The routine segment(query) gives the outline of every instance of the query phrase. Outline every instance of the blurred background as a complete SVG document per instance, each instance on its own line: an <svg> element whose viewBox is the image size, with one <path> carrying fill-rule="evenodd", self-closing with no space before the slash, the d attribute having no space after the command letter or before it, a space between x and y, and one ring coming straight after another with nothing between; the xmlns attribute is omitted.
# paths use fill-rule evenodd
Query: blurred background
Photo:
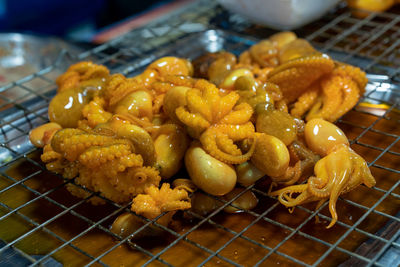
<svg viewBox="0 0 400 267"><path fill-rule="evenodd" d="M112 25L132 17L137 16L146 12L173 1L169 0L149 0L143 1L121 0L17 0L0 0L0 32L10 32L29 33L58 36L66 39L78 41L90 41L94 35Z"/></svg>
<svg viewBox="0 0 400 267"><path fill-rule="evenodd" d="M157 19L168 18L175 11L198 0L149 0L143 1L125 0L0 0L0 86L16 80L51 65L55 62L63 48L73 54L77 54L113 39L141 26L145 26ZM211 24L223 29L228 28L239 21L247 21L256 24L252 29L263 33L258 35L253 32L245 33L260 38L270 35L275 30L296 30L307 24L311 26L326 13L334 13L335 9L351 10L357 18L376 17L373 13L360 12L360 9L375 12L385 11L389 8L400 9L400 0L276 0L209 0L218 2L217 8L222 8L217 16L207 18ZM183 19L177 27L186 32L194 32L203 30L203 24L190 23L190 19ZM168 30L168 26L157 29L162 32ZM203 1L200 5L207 5L208 1ZM192 9L192 15L200 11ZM400 11L394 13L400 15Z"/></svg>
<svg viewBox="0 0 400 267"><path fill-rule="evenodd" d="M88 43L94 42L99 43L106 41L124 33L114 29L124 24L130 24L125 26L125 32L138 26L144 25L149 21L159 16L167 14L176 7L196 0L148 0L144 1L124 0L0 0L0 32L14 32L58 36L65 40ZM400 0L328 0L311 2L312 0L297 1L285 0L261 0L254 1L232 0L216 0L222 5L233 12L241 14L253 20L253 22L261 23L269 19L278 21L282 19L297 15L292 13L277 14L276 10L287 9L289 5L297 8L307 16L313 13L317 14L319 9L322 14L339 2L352 8L374 11L384 11L400 2ZM264 14L269 10L273 10L268 19ZM254 8L253 4L261 3L261 7ZM135 19L141 23L137 23L131 24ZM256 12L260 8L265 12ZM115 32L109 35L110 30ZM324 6L327 10L323 11Z"/></svg>

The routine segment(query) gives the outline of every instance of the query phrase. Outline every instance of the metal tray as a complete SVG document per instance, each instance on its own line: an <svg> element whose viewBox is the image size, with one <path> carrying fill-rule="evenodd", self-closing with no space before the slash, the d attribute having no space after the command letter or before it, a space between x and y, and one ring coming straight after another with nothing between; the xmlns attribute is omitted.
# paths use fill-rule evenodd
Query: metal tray
<svg viewBox="0 0 400 267"><path fill-rule="evenodd" d="M0 88L0 96L3 101L0 105L0 233L5 243L0 249L0 265L8 262L3 256L12 247L32 265L56 265L50 258L73 265L160 265L175 266L200 265L238 266L263 265L298 266L353 265L385 266L398 264L400 213L399 167L400 151L399 145L400 135L398 107L399 103L398 70L385 61L360 53L352 54L336 45L325 45L315 41L323 35L321 31L308 35L308 39L333 57L361 67L368 71L369 82L367 92L361 101L374 105L360 104L337 122L350 138L353 149L366 158L373 173L378 181L377 186L371 189L361 187L362 194L350 193L338 200L339 221L331 230L325 230L326 222L331 220L325 204L314 212L314 205L298 206L292 215L274 199L267 196L262 186L249 186L246 190L252 190L261 200L255 210L232 215L222 213L222 207L206 217L186 210L169 229L159 225L168 237L164 240L147 243L131 243L127 238L122 239L109 232L110 223L119 213L129 210L129 205L122 206L107 200L107 205L102 207L92 207L83 200L70 196L63 186L68 183L73 183L49 172L45 169L39 158L40 152L31 146L27 138L29 130L47 121L47 104L55 92L54 73L65 71L65 65L89 58L110 68L112 72L121 72L130 77L139 72L154 59L166 55L194 58L207 51L212 52L223 49L238 54L258 40L239 31L223 30L208 30L195 33L180 32L174 35L167 31L155 38L158 28L166 26L162 23L134 32L75 57L66 53L61 58L62 65L56 64L12 84ZM14 234L4 236L5 226L10 227L9 220L22 227ZM10 98L3 95L10 90L20 90L25 92L24 97ZM194 22L213 8L203 8L199 5ZM42 85L33 88L25 85L33 79ZM325 223L317 224L313 221L316 214ZM187 214L196 218L191 221L184 219ZM66 232L62 229L73 227L71 232ZM177 20L189 15L185 12ZM156 222L148 221L146 227ZM169 25L174 28L173 18ZM232 200L223 205L231 205ZM141 40L147 40L145 46Z"/></svg>

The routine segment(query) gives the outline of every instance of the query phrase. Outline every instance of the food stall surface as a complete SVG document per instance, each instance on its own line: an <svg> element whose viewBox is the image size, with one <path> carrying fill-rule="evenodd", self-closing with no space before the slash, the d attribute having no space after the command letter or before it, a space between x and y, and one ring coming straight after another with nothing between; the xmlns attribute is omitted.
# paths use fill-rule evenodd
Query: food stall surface
<svg viewBox="0 0 400 267"><path fill-rule="evenodd" d="M0 266L11 264L11 258L23 257L25 265L66 266L98 265L109 266L133 265L170 266L192 266L196 265L217 266L337 266L399 266L400 234L400 142L399 112L400 96L400 12L396 9L383 13L370 13L364 18L357 18L347 7L340 4L321 19L296 30L296 34L336 60L357 66L366 72L369 80L365 93L358 105L336 122L349 138L352 149L365 158L378 184L372 188L362 187L339 198L338 205L339 220L333 228L325 229L330 219L327 202L314 211L315 206L307 204L298 207L291 213L257 184L246 187L244 192L251 191L260 199L256 209L234 214L223 213L224 207L231 206L236 197L228 201L222 199L223 205L208 215L197 214L192 211L182 211L181 217L167 228L150 219L137 232L154 225L166 233L164 238L133 242L127 237L123 238L109 231L110 224L119 214L130 211L130 204L120 205L91 192L85 200L72 197L64 187L70 185L85 188L48 171L40 159L40 150L30 144L28 134L30 130L48 121L47 107L56 90L55 78L66 70L68 66L79 61L88 60L104 65L113 72L132 77L157 58L168 55L193 59L207 52L215 52L223 49L238 55L260 39L264 39L276 31L256 25L226 10L213 1L199 0L171 12L169 16L146 24L83 53L76 53L63 50L55 63L15 82L0 87ZM93 206L86 201L95 196L103 198L107 205ZM322 223L314 222L317 215Z"/></svg>

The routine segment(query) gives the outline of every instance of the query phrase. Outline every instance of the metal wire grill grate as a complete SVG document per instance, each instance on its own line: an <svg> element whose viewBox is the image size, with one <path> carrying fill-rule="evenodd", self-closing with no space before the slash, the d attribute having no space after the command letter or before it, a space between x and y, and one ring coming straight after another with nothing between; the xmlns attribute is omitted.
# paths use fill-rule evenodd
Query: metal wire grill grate
<svg viewBox="0 0 400 267"><path fill-rule="evenodd" d="M339 220L333 229L325 230L326 223L330 218L326 203L315 211L312 205L299 206L291 215L277 201L268 196L262 186L248 186L242 194L251 190L261 200L256 209L239 214L229 215L222 212L223 208L230 205L239 195L229 201L220 200L224 204L206 217L187 210L169 228L143 218L147 223L137 230L134 235L154 225L166 233L165 239L134 243L110 232L109 225L121 212L129 212L129 205L122 206L106 199L107 204L100 207L92 207L85 201L98 194L92 192L86 199L75 199L65 189L65 185L78 186L72 180L66 181L46 170L39 158L40 152L30 145L27 135L31 129L47 121L47 107L55 89L54 79L70 64L82 60L91 60L107 66L112 71L132 76L153 60L164 55L172 55L193 58L207 51L211 52L223 49L238 54L259 39L267 37L273 31L252 25L245 20L224 10L211 1L199 1L165 19L153 23L82 54L74 56L65 50L53 65L18 81L0 88L0 238L6 242L0 249L0 263L9 263L7 253L11 247L31 265L54 265L53 258L70 265L165 265L169 266L204 265L234 266L251 265L259 266L277 264L293 266L357 265L386 266L392 262L389 253L400 250L400 219L399 215L400 193L399 180L400 138L399 116L400 16L396 13L373 13L364 19L357 19L346 7L339 7L319 21L300 29L297 33L338 60L356 65L368 72L369 82L363 101L376 106L360 104L337 122L351 140L352 148L366 159L377 181L377 186L371 189L363 187L338 200ZM323 223L317 225L314 220L316 214Z"/></svg>

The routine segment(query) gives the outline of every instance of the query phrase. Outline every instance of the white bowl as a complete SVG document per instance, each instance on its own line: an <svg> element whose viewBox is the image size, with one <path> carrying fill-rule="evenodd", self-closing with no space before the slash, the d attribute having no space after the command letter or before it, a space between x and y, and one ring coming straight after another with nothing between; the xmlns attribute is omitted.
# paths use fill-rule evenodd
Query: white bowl
<svg viewBox="0 0 400 267"><path fill-rule="evenodd" d="M289 30L297 28L319 18L336 5L341 0L218 0L219 3L229 10L239 14L253 22L259 24L280 30Z"/></svg>

